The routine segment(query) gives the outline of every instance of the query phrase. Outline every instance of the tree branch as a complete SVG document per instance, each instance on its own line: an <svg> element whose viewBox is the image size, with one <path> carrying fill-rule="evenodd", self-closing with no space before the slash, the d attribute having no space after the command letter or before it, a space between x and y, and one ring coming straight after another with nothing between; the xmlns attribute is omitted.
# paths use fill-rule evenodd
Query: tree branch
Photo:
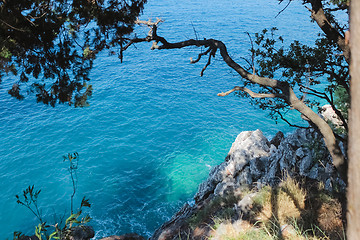
<svg viewBox="0 0 360 240"><path fill-rule="evenodd" d="M0 19L0 21L9 27L17 31L23 32L27 32L26 31L15 27L11 25L4 21L5 20Z"/></svg>
<svg viewBox="0 0 360 240"><path fill-rule="evenodd" d="M216 52L216 49L214 49L208 48L211 49L211 54L210 52L208 60L206 64L203 68L200 74L200 76L203 76L203 74L206 69L211 63L211 57L214 57Z"/></svg>
<svg viewBox="0 0 360 240"><path fill-rule="evenodd" d="M284 11L285 11L288 6L290 5L292 0L289 0L286 6L280 11L278 13L275 17L276 18Z"/></svg>
<svg viewBox="0 0 360 240"><path fill-rule="evenodd" d="M221 96L222 97L226 96L235 91L242 91L248 93L251 97L256 98L272 98L279 97L279 96L275 94L257 93L256 93L245 87L243 87L235 86L234 88L226 92L218 93L217 96Z"/></svg>
<svg viewBox="0 0 360 240"><path fill-rule="evenodd" d="M275 111L280 117L283 121L287 123L290 127L293 127L305 129L309 129L311 127L306 127L290 123L280 112L281 111Z"/></svg>
<svg viewBox="0 0 360 240"><path fill-rule="evenodd" d="M345 37L340 34L330 23L325 14L321 0L312 0L308 1L311 3L312 8L310 9L308 8L311 13L311 17L318 25L328 38L336 42L337 44L343 52L344 57L347 63L350 63L350 48L349 44L346 44L345 39Z"/></svg>
<svg viewBox="0 0 360 240"><path fill-rule="evenodd" d="M332 99L332 95L331 98L331 100L328 95L322 92L320 92L314 89L304 86L300 86L300 90L301 92L303 87L304 88L310 91L312 91L312 93L308 92L308 94L310 94L326 100L330 105L334 111L337 116L339 117L343 124L341 125L344 126L345 130L348 131L348 125L346 120L342 113L336 107Z"/></svg>
<svg viewBox="0 0 360 240"><path fill-rule="evenodd" d="M199 54L197 59L193 60L194 59L190 58L190 63L196 63L200 60L202 56L206 55L213 49L209 48L206 50L206 51Z"/></svg>

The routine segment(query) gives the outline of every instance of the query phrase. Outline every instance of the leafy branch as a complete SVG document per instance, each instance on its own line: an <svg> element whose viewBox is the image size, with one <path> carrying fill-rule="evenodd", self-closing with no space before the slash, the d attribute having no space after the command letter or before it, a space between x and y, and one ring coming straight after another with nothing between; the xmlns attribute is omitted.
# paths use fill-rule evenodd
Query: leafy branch
<svg viewBox="0 0 360 240"><path fill-rule="evenodd" d="M34 185L31 186L27 186L29 187L24 190L23 191L23 196L22 194L23 199L17 195L15 196L17 200L17 203L24 206L30 210L37 218L40 222L40 224L43 224L44 223L42 217L41 211L39 209L37 200L41 190L34 190Z"/></svg>

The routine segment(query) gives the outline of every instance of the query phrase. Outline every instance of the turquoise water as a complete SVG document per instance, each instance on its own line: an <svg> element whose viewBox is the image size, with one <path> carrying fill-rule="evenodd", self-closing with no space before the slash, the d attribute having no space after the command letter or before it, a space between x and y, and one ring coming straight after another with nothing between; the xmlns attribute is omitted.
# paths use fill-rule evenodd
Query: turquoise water
<svg viewBox="0 0 360 240"><path fill-rule="evenodd" d="M241 79L224 64L218 55L203 77L198 76L206 60L194 65L189 64L189 58L198 56L199 49L193 48L162 51L150 51L150 44L142 44L128 49L122 65L116 57L103 53L97 59L91 77L95 91L88 108L76 108L58 105L55 109L38 103L30 97L20 103L6 93L11 84L5 80L0 87L0 236L11 239L13 231L18 230L31 235L37 222L30 212L16 203L15 194L19 194L30 184L41 190L39 205L46 219L50 223L69 212L72 188L67 166L62 160L63 155L73 152L79 152L78 188L75 203L77 207L83 195L89 197L92 204L90 211L97 238L109 235L133 232L148 236L165 221L169 219L184 202L190 200L200 182L206 178L210 168L223 161L233 141L240 131L261 129L269 138L279 130L290 131L283 122L277 125L263 112L249 105L248 101L232 95L224 98L217 97L216 93L228 90L241 83ZM250 45L246 32L255 33L266 27L277 26L286 39L298 38L308 41L316 37L317 29L309 20L307 10L298 3L292 3L286 11L275 19L276 14L285 6L274 1L262 0L246 1L224 0L175 1L153 0L146 5L142 19L161 17L166 20L158 31L172 41L195 38L194 28L198 37L215 38L225 42L232 57L241 63L241 56L248 57ZM146 33L148 29L136 28L138 35Z"/></svg>

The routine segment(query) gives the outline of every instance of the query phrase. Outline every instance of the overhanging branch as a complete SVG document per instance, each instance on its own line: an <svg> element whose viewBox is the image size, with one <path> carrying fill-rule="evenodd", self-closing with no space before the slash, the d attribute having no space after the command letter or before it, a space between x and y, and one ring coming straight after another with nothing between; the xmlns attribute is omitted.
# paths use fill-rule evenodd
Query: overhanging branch
<svg viewBox="0 0 360 240"><path fill-rule="evenodd" d="M279 97L278 95L274 94L260 93L256 93L245 87L243 87L235 86L234 88L226 92L218 93L217 96L221 96L222 97L226 96L235 91L242 91L248 93L251 97L256 98L272 98Z"/></svg>

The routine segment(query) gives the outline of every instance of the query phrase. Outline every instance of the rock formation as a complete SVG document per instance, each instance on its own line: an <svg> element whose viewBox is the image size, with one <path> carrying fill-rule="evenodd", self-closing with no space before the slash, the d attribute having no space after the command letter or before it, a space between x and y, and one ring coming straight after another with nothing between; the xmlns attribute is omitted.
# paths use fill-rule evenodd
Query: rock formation
<svg viewBox="0 0 360 240"><path fill-rule="evenodd" d="M310 128L308 129L298 129L293 133L285 137L283 133L278 132L274 138L269 141L260 130L242 132L238 135L229 152L224 162L214 168L210 171L208 179L200 185L198 190L194 197L194 204L186 203L178 213L156 231L150 239L179 239L179 236L186 236L186 232L189 227L189 219L193 214L201 209L215 199L226 195L231 192L235 192L245 186L257 187L259 189L266 185L275 185L282 179L285 174L292 176L292 175L301 176L323 182L327 190L338 189L345 190L345 184L339 177L331 162L331 158L319 134L314 130ZM251 202L252 195L250 194L234 205L239 214L245 214ZM203 233L199 229L199 236Z"/></svg>

